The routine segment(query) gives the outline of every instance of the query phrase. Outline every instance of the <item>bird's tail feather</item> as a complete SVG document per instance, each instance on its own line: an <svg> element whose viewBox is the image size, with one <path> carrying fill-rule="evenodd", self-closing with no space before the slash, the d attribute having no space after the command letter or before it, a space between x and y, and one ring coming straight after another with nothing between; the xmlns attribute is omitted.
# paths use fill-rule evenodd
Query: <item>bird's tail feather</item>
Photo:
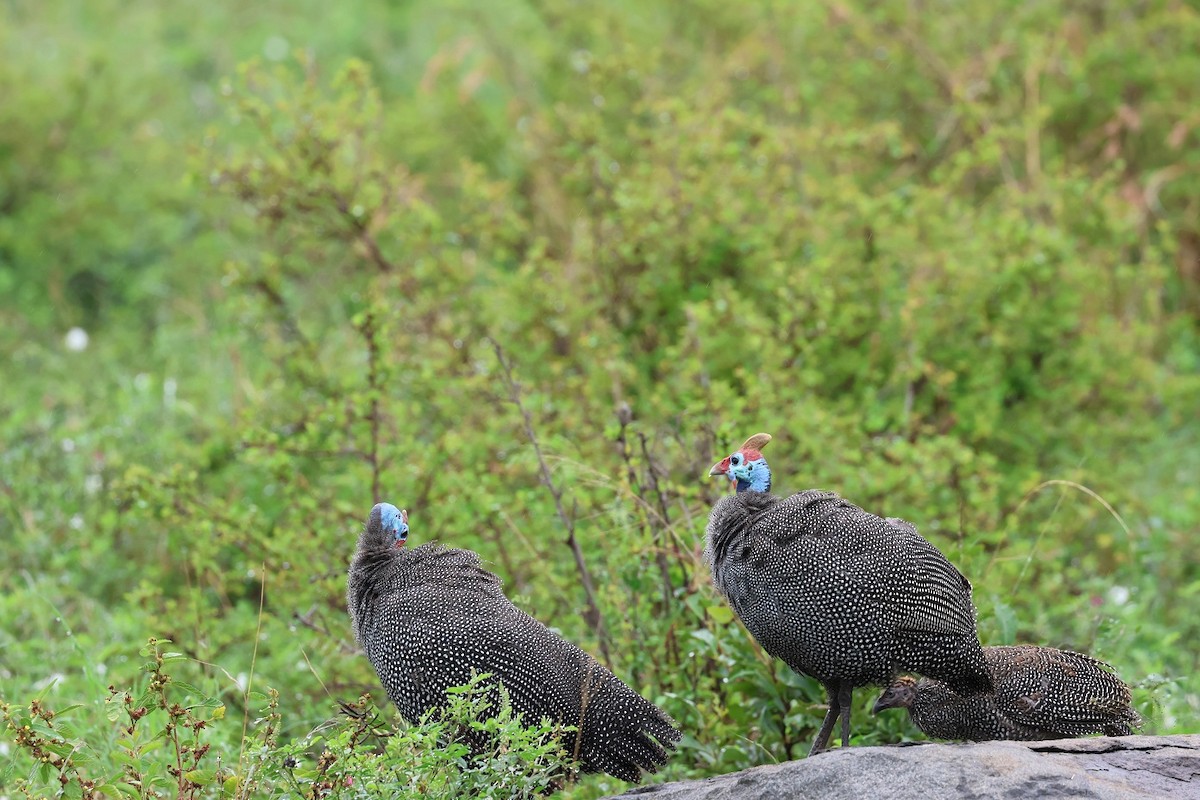
<svg viewBox="0 0 1200 800"><path fill-rule="evenodd" d="M638 782L642 771L653 773L669 759L669 750L673 751L680 734L673 727L666 726L665 738L658 740L646 729L632 727L622 731L591 753L585 754L586 762L592 767L632 783Z"/></svg>

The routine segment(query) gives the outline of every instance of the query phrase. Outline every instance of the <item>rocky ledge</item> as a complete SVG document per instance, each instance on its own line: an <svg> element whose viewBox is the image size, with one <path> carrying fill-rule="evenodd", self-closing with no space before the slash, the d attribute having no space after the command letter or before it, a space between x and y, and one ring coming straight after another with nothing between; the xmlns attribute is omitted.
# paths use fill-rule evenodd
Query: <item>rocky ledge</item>
<svg viewBox="0 0 1200 800"><path fill-rule="evenodd" d="M838 797L865 800L964 800L1001 798L1005 800L1079 798L1094 800L1131 800L1200 798L1200 734L1077 739L1031 742L994 742L967 744L916 743L890 746L839 748L808 759L759 767L707 779L639 787L621 796L649 800L831 800Z"/></svg>

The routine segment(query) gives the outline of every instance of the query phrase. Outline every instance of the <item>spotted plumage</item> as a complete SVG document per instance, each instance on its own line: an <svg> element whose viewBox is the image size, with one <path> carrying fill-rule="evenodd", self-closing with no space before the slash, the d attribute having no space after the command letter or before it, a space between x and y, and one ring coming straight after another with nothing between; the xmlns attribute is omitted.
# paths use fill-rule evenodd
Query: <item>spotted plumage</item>
<svg viewBox="0 0 1200 800"><path fill-rule="evenodd" d="M636 783L642 770L654 772L681 737L670 718L583 651L517 608L502 592L500 579L482 567L478 554L429 544L407 550L407 515L386 503L373 507L349 571L348 605L355 637L365 651L391 700L406 719L414 722L431 709L445 705L447 688L468 683L473 671L492 674L508 690L514 710L530 722L544 718L579 728L564 743L586 772L602 772Z"/></svg>
<svg viewBox="0 0 1200 800"><path fill-rule="evenodd" d="M980 741L995 740L1036 740L1077 737L1100 733L1111 736L1131 735L1142 722L1131 706L1130 690L1106 663L1079 653L1051 648L1027 645L983 648L995 690L964 697L940 680L902 677L882 693L874 708L875 713L888 708L907 708L915 725L931 738Z"/></svg>
<svg viewBox="0 0 1200 800"><path fill-rule="evenodd" d="M810 752L824 750L840 715L843 746L848 745L852 690L858 686L889 684L898 671L912 671L941 678L968 695L991 688L976 631L970 582L930 543L903 519L877 517L829 492L809 490L784 498L769 493L770 473L760 451L771 437L759 433L731 456L714 466L710 474L725 476L738 487L736 493L719 499L712 509L706 533L705 553L715 585L762 648L796 671L817 678L828 692L829 709Z"/></svg>

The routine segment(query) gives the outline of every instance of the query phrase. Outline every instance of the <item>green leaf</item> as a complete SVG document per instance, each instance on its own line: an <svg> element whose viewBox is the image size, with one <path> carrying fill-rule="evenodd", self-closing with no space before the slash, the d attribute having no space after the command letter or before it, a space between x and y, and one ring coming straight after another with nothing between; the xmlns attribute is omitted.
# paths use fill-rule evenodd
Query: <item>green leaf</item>
<svg viewBox="0 0 1200 800"><path fill-rule="evenodd" d="M707 615L716 623L722 625L726 625L733 622L734 616L732 611L728 606L722 605L713 605L706 608Z"/></svg>
<svg viewBox="0 0 1200 800"><path fill-rule="evenodd" d="M173 688L177 689L198 699L207 699L207 695L197 687L189 683L177 680L172 680L171 684Z"/></svg>
<svg viewBox="0 0 1200 800"><path fill-rule="evenodd" d="M137 753L139 757L145 755L166 746L166 736L161 734L148 741L137 749Z"/></svg>
<svg viewBox="0 0 1200 800"><path fill-rule="evenodd" d="M55 711L55 717L56 721L60 720L68 714L84 706L80 703L74 703L66 706Z"/></svg>
<svg viewBox="0 0 1200 800"><path fill-rule="evenodd" d="M47 741L43 743L43 748L57 755L65 757L73 753L75 746L70 743L58 741Z"/></svg>
<svg viewBox="0 0 1200 800"><path fill-rule="evenodd" d="M184 777L188 780L202 786L208 786L212 781L215 774L215 769L204 768L188 771L184 773Z"/></svg>
<svg viewBox="0 0 1200 800"><path fill-rule="evenodd" d="M61 738L59 732L57 731L41 719L36 718L30 721L29 726L31 729L50 741L55 741Z"/></svg>

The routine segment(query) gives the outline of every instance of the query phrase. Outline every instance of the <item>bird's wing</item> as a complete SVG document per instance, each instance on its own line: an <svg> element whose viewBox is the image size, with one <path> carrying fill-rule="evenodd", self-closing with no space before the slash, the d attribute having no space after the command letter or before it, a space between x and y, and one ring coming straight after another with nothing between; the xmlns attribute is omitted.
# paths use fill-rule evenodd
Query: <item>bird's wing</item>
<svg viewBox="0 0 1200 800"><path fill-rule="evenodd" d="M433 575L429 581L406 584L380 598L380 608L387 608L397 621L396 636L379 648L403 657L423 683L431 683L438 692L467 682L473 672L492 674L508 687L516 710L533 717L531 724L545 715L564 724L576 724L577 720L568 718L574 692L566 692L572 669L557 648L547 646L554 634L522 613L500 592L497 585L479 581L464 573L460 580L448 581L444 574Z"/></svg>
<svg viewBox="0 0 1200 800"><path fill-rule="evenodd" d="M1105 663L1076 652L1029 646L988 648L988 660L995 664L997 706L1011 719L1021 724L1068 735L1096 731L1103 725L1128 716L1130 697L1128 688Z"/></svg>
<svg viewBox="0 0 1200 800"><path fill-rule="evenodd" d="M912 534L905 535L903 542L903 558L906 565L905 599L900 627L910 631L973 635L976 629L975 610L971 600L972 587L968 579L933 545L913 530Z"/></svg>
<svg viewBox="0 0 1200 800"><path fill-rule="evenodd" d="M680 737L671 720L586 653L516 607L500 591L498 585L468 579L464 586L440 580L408 588L387 598L392 607L407 609L407 639L401 647L423 676L437 676L432 688L444 694L446 687L466 683L472 673L490 673L506 687L514 709L531 725L543 718L580 729L569 740L587 768L601 770L630 781L637 780L639 768L652 771L667 759L663 745L672 746Z"/></svg>
<svg viewBox="0 0 1200 800"><path fill-rule="evenodd" d="M975 630L974 609L970 599L971 583L929 542L910 524L897 518L884 519L863 510L832 493L811 490L788 497L763 512L755 522L755 534L749 558L782 583L803 582L821 573L856 602L875 607L892 618L899 630L945 634L972 634ZM776 557L783 551L788 558Z"/></svg>

